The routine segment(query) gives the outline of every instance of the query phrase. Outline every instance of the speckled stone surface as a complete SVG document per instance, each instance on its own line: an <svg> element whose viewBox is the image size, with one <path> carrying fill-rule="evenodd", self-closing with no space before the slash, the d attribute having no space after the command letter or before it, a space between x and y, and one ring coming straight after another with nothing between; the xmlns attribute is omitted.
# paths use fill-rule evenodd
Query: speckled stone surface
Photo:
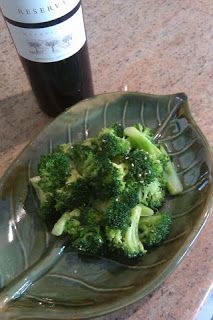
<svg viewBox="0 0 213 320"><path fill-rule="evenodd" d="M174 1L166 0L135 0L127 1L119 0L113 1L83 0L84 10L94 83L95 93L122 90L127 86L128 90L163 94L184 91L188 94L192 115L213 147L213 61L212 57L213 47L213 0L178 0ZM99 318L105 320L125 319L134 320L138 319L155 320L193 320L205 296L213 282L213 218L211 217L189 254L167 280L149 296L133 305L125 308L110 315ZM0 19L0 176L4 172L11 162L21 151L25 146L51 119L45 115L39 110L8 32L1 16Z"/></svg>

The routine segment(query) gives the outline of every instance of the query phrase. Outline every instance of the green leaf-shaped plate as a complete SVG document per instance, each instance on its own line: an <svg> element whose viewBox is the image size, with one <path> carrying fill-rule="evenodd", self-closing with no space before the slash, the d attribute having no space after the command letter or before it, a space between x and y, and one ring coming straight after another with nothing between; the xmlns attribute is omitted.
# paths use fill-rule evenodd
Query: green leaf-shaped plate
<svg viewBox="0 0 213 320"><path fill-rule="evenodd" d="M188 109L187 98L184 94L158 96L135 93L112 93L101 95L79 103L55 119L24 151L13 163L0 182L0 294L0 319L81 319L105 314L134 302L148 294L162 282L175 268L189 249L207 220L210 209L210 195L212 191L212 180L210 175L212 166L210 149L206 140L192 118ZM49 152L62 142L77 142L94 135L103 127L110 126L114 121L129 126L139 122L155 131L160 143L163 144L172 157L185 190L179 196L168 199L165 205L166 210L171 211L174 221L172 231L167 240L160 246L151 250L147 255L136 262L129 263L79 255L65 247L63 241L55 241L48 233L44 225L36 214L37 206L32 190L28 183L30 177L36 174L36 170L40 155Z"/></svg>

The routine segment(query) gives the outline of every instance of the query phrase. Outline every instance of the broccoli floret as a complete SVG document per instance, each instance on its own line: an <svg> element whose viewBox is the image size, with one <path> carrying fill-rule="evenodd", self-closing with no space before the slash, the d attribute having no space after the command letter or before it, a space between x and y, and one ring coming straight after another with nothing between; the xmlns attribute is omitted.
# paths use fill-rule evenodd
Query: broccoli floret
<svg viewBox="0 0 213 320"><path fill-rule="evenodd" d="M40 176L35 176L31 178L30 181L36 193L38 200L39 198L40 205L43 205L47 200L48 195L50 195L52 194L48 192L44 192L41 188L40 183L41 179Z"/></svg>
<svg viewBox="0 0 213 320"><path fill-rule="evenodd" d="M66 154L60 151L56 151L52 153L47 155L42 155L38 166L38 170L40 178L40 180L39 185L44 192L49 192L54 193L57 189L62 187L64 184L70 172L71 168L71 162L70 157Z"/></svg>
<svg viewBox="0 0 213 320"><path fill-rule="evenodd" d="M96 176L98 172L98 166L97 159L96 155L94 151L90 146L81 144L77 144L73 146L71 154L71 159L73 160L75 167L79 173L81 175L86 177L87 176Z"/></svg>
<svg viewBox="0 0 213 320"><path fill-rule="evenodd" d="M140 219L139 224L139 236L141 241L145 247L153 246L157 245L164 240L169 233L170 232L172 220L170 215L167 213L159 213L157 214L145 217L143 215Z"/></svg>
<svg viewBox="0 0 213 320"><path fill-rule="evenodd" d="M99 211L92 207L85 207L87 208L82 208L81 217L81 223L84 225L92 226L96 226L101 224L103 220L103 213Z"/></svg>
<svg viewBox="0 0 213 320"><path fill-rule="evenodd" d="M141 203L153 209L156 209L160 207L165 202L166 194L164 186L163 188L162 186L158 179L154 179L152 182L142 187L141 190L142 195L141 196Z"/></svg>
<svg viewBox="0 0 213 320"><path fill-rule="evenodd" d="M109 242L109 246L110 246L112 250L115 249L127 256L128 258L138 257L145 254L146 252L139 238L138 227L139 222L141 214L141 206L137 206L131 210L130 215L130 222L128 227L126 230L122 229L115 229L108 227L106 229L106 234Z"/></svg>
<svg viewBox="0 0 213 320"><path fill-rule="evenodd" d="M114 123L116 124L113 124L111 128L114 130L115 135L121 138L125 137L124 136L124 129L122 125L123 124L118 123Z"/></svg>
<svg viewBox="0 0 213 320"><path fill-rule="evenodd" d="M111 203L108 207L105 212L105 224L111 228L118 229L126 230L129 227L130 223L131 209L135 207L139 202L139 195L140 197L139 190L139 186L135 183L128 183L126 187L119 197L113 198L112 197Z"/></svg>
<svg viewBox="0 0 213 320"><path fill-rule="evenodd" d="M92 254L97 254L102 251L101 250L105 243L103 235L99 226L85 226L81 227L77 237L76 238L72 243L72 247L78 250L79 251Z"/></svg>
<svg viewBox="0 0 213 320"><path fill-rule="evenodd" d="M38 212L41 218L51 224L56 222L59 216L58 212L57 212L55 207L56 203L54 197L50 195L47 197L45 202L41 204Z"/></svg>
<svg viewBox="0 0 213 320"><path fill-rule="evenodd" d="M74 182L76 182L79 178L83 178L82 177L74 167L73 170L72 168L65 182L65 185L68 185Z"/></svg>
<svg viewBox="0 0 213 320"><path fill-rule="evenodd" d="M69 143L63 143L65 144L60 144L56 149L57 152L61 152L69 156L71 155L72 145Z"/></svg>
<svg viewBox="0 0 213 320"><path fill-rule="evenodd" d="M99 152L100 152L110 159L113 160L118 157L124 156L129 153L130 148L130 144L128 140L117 135L121 133L116 129L112 128L105 128L100 131L100 132L97 139L97 143L99 147Z"/></svg>
<svg viewBox="0 0 213 320"><path fill-rule="evenodd" d="M47 220L51 219L53 223L57 217L55 206L56 204L53 194L48 192L45 192L41 189L40 184L41 178L38 176L36 176L32 178L31 177L30 181L35 191L40 204L39 210L39 214L43 220Z"/></svg>
<svg viewBox="0 0 213 320"><path fill-rule="evenodd" d="M80 210L78 209L74 209L73 211L69 212L65 212L55 224L52 230L52 234L56 236L59 236L63 234L63 233L67 233L75 237L76 237L80 223L79 221L80 217Z"/></svg>
<svg viewBox="0 0 213 320"><path fill-rule="evenodd" d="M159 162L159 167L157 163L154 169L153 167L153 172L155 172L158 178L162 184L166 184L170 194L175 195L181 193L183 189L182 185L175 169L174 165L169 158L168 155L163 147L158 148L155 144L148 128L142 131L134 127L125 128L124 133L128 138L133 148L142 149L147 152L152 156L153 162L155 161Z"/></svg>
<svg viewBox="0 0 213 320"><path fill-rule="evenodd" d="M111 228L115 229L119 229L126 230L130 223L130 218L131 210L126 203L123 203L118 200L120 199L113 199L112 205L106 210L105 219L105 224Z"/></svg>
<svg viewBox="0 0 213 320"><path fill-rule="evenodd" d="M75 216L71 218L66 222L66 223L64 227L64 234L66 234L70 236L71 241L72 241L78 238L81 229L80 218L80 217ZM76 208L75 210L77 210Z"/></svg>
<svg viewBox="0 0 213 320"><path fill-rule="evenodd" d="M112 162L108 159L101 158L99 161L100 161L100 167L96 181L95 186L97 199L98 198L102 200L106 200L112 197L115 197L119 195L124 190L125 184L124 178L126 174L125 167L125 166L121 164L117 164Z"/></svg>
<svg viewBox="0 0 213 320"><path fill-rule="evenodd" d="M168 157L163 154L161 154L157 159L154 157L150 156L151 161L152 165L152 169L151 169L153 173L153 177L157 179L158 179L161 184L163 188L166 188L166 181L164 173L165 173L165 168L168 162Z"/></svg>
<svg viewBox="0 0 213 320"><path fill-rule="evenodd" d="M89 178L80 178L75 181L66 185L62 188L57 190L55 195L56 205L56 209L62 213L68 210L68 211L72 210L77 207L87 206L92 200L93 198L93 179Z"/></svg>
<svg viewBox="0 0 213 320"><path fill-rule="evenodd" d="M154 164L151 158L148 153L142 150L133 150L133 151L129 153L128 157L126 157L129 167L128 172L128 176L127 174L128 179L136 181L140 183L141 184L146 184L150 182L154 179L155 175L155 171L153 170L153 166Z"/></svg>
<svg viewBox="0 0 213 320"><path fill-rule="evenodd" d="M52 230L52 235L59 236L63 234L70 236L71 245L74 249L88 253L92 253L94 254L98 253L104 244L104 238L101 230L99 225L95 224L87 225L82 224L82 210L78 209L74 209L73 211L69 212L65 212L61 217L55 224ZM91 215L91 210L90 213ZM93 213L94 215L94 210Z"/></svg>
<svg viewBox="0 0 213 320"><path fill-rule="evenodd" d="M141 186L137 183L130 181L127 180L126 183L125 188L122 193L119 197L119 201L125 204L126 204L127 207L131 209L137 205L139 202L140 204L141 194Z"/></svg>
<svg viewBox="0 0 213 320"><path fill-rule="evenodd" d="M138 131L143 132L143 133L150 141L154 143L154 135L151 129L147 127L144 127L139 123L134 126Z"/></svg>

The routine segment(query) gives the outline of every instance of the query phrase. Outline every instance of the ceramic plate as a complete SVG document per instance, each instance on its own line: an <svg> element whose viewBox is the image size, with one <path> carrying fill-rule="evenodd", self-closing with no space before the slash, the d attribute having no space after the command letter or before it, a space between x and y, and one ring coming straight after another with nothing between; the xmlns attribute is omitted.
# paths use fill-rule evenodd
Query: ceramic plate
<svg viewBox="0 0 213 320"><path fill-rule="evenodd" d="M189 249L207 220L210 210L210 194L212 190L212 181L210 175L212 165L211 160L210 149L204 137L190 115L186 96L182 94L159 96L125 92L105 94L84 101L76 105L58 117L33 141L13 163L0 182L0 294L0 319L82 319L105 314L132 303L142 298L156 288L173 271ZM30 177L36 174L37 166L40 155L47 153L54 149L58 144L66 142L77 142L94 135L103 127L108 126L116 122L122 123L125 127L139 122L153 129L159 141L167 150L173 159L184 188L183 192L178 197L169 197L164 208L172 213L174 223L168 239L160 246L151 250L147 255L136 262L114 261L102 258L79 255L64 246L63 241L55 241L46 230L45 226L36 213L38 206L31 188L28 183Z"/></svg>

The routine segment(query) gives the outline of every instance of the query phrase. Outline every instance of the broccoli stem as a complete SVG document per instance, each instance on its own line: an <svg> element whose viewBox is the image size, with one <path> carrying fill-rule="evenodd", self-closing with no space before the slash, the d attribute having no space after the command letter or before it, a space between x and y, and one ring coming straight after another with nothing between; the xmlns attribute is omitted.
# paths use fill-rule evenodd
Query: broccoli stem
<svg viewBox="0 0 213 320"><path fill-rule="evenodd" d="M31 178L30 177L30 181L33 187L40 202L40 205L42 205L46 202L47 198L47 193L44 192L39 185L40 180L41 180L40 176L35 176Z"/></svg>
<svg viewBox="0 0 213 320"><path fill-rule="evenodd" d="M175 169L175 168L174 164L170 161L169 161L166 167L165 172L165 177L167 185L168 190L171 195L176 195L182 192L183 191L183 187Z"/></svg>
<svg viewBox="0 0 213 320"><path fill-rule="evenodd" d="M140 206L141 210L141 217L144 216L145 217L146 216L150 216L154 214L154 211L150 208L142 204L141 204L137 206Z"/></svg>
<svg viewBox="0 0 213 320"><path fill-rule="evenodd" d="M62 235L64 231L66 223L74 216L79 216L80 214L80 210L76 209L72 210L74 211L64 213L61 217L55 224L51 232L53 235L58 236Z"/></svg>
<svg viewBox="0 0 213 320"><path fill-rule="evenodd" d="M176 169L173 163L170 159L168 155L168 154L163 146L160 147L161 152L167 155L169 159L165 169L165 173L164 173L168 190L171 195L176 195L182 192L183 191L183 187L178 175L176 171Z"/></svg>
<svg viewBox="0 0 213 320"><path fill-rule="evenodd" d="M125 236L125 240L124 240L126 247L126 252L127 250L129 256L137 256L139 252L145 254L146 252L142 243L139 238L138 227L141 215L141 207L137 205L131 211L131 225L127 230Z"/></svg>
<svg viewBox="0 0 213 320"><path fill-rule="evenodd" d="M147 138L145 134L134 127L128 127L124 129L124 134L127 136L130 143L132 147L140 149L142 149L147 152L151 155L156 156L160 155L160 150Z"/></svg>

